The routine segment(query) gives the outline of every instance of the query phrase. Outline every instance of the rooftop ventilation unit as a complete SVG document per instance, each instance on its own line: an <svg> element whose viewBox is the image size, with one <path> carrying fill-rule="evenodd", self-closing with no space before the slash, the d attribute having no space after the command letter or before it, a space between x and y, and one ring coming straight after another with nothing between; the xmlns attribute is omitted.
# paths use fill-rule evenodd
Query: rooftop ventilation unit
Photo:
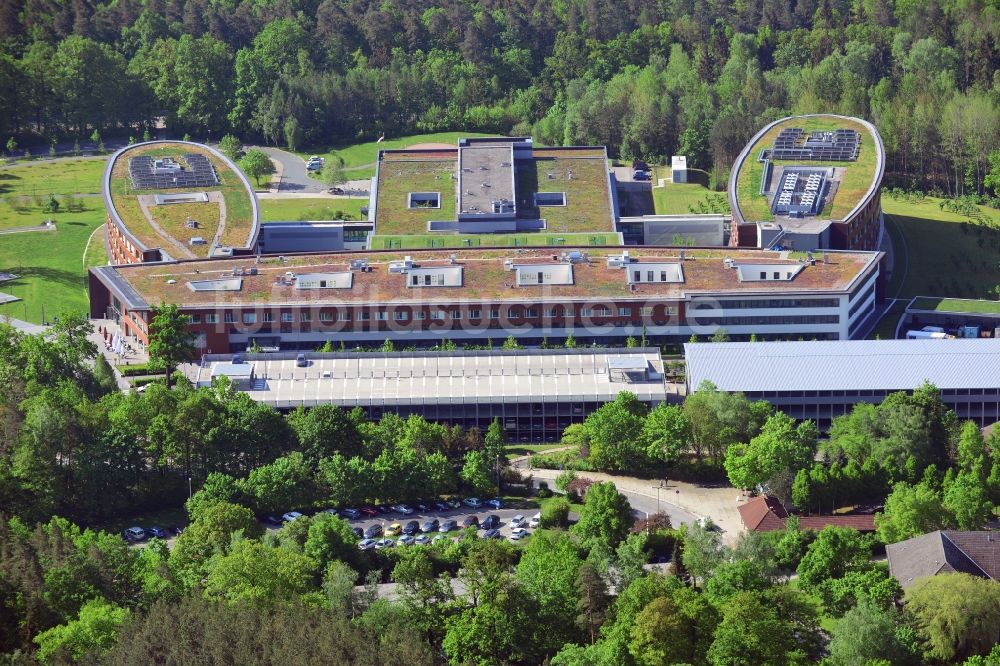
<svg viewBox="0 0 1000 666"><path fill-rule="evenodd" d="M574 250L568 253L567 258L570 263L580 263L586 261L587 257L582 253Z"/></svg>
<svg viewBox="0 0 1000 666"><path fill-rule="evenodd" d="M735 268L735 263L733 259L728 257L724 259L724 264L725 268L730 269Z"/></svg>
<svg viewBox="0 0 1000 666"><path fill-rule="evenodd" d="M623 251L621 256L616 255L608 256L607 263L608 268L624 268L630 263L631 259L628 251Z"/></svg>
<svg viewBox="0 0 1000 666"><path fill-rule="evenodd" d="M367 269L369 265L367 259L354 259L350 261L350 269L352 270L363 271Z"/></svg>
<svg viewBox="0 0 1000 666"><path fill-rule="evenodd" d="M450 264L455 265L457 264L457 255L453 253L449 255Z"/></svg>
<svg viewBox="0 0 1000 666"><path fill-rule="evenodd" d="M504 266L505 270L511 271L515 270L515 266L513 261L512 259L508 259L504 261Z"/></svg>
<svg viewBox="0 0 1000 666"><path fill-rule="evenodd" d="M411 256L404 256L403 261L390 262L389 267L389 273L404 273L415 267Z"/></svg>

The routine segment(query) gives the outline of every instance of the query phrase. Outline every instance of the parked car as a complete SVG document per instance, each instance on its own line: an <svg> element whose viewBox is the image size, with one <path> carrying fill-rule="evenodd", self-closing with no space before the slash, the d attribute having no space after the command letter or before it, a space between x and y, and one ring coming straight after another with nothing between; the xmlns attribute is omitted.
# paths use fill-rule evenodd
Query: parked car
<svg viewBox="0 0 1000 666"><path fill-rule="evenodd" d="M519 540L529 535L528 530L523 527L516 527L511 530L511 540Z"/></svg>
<svg viewBox="0 0 1000 666"><path fill-rule="evenodd" d="M413 545L415 541L415 537L409 534L401 535L397 541L398 545Z"/></svg>
<svg viewBox="0 0 1000 666"><path fill-rule="evenodd" d="M463 500L463 504L471 508L480 508L483 504L482 500L478 498L474 497L470 497Z"/></svg>
<svg viewBox="0 0 1000 666"><path fill-rule="evenodd" d="M146 536L145 530L142 527L133 527L127 528L123 533L124 538L128 541L140 541L145 540Z"/></svg>
<svg viewBox="0 0 1000 666"><path fill-rule="evenodd" d="M469 515L463 520L462 524L463 528L474 527L472 526L478 527L479 523L478 516L474 515Z"/></svg>
<svg viewBox="0 0 1000 666"><path fill-rule="evenodd" d="M432 508L436 511L448 511L450 508L446 502L442 501L437 501L432 504Z"/></svg>
<svg viewBox="0 0 1000 666"><path fill-rule="evenodd" d="M517 514L509 521L511 526L515 528L524 527L527 523L525 517L521 514Z"/></svg>
<svg viewBox="0 0 1000 666"><path fill-rule="evenodd" d="M376 540L371 538L366 538L359 542L358 547L362 550L370 550L376 547Z"/></svg>
<svg viewBox="0 0 1000 666"><path fill-rule="evenodd" d="M440 526L438 532L445 533L456 530L458 525L456 520L449 519L442 522Z"/></svg>
<svg viewBox="0 0 1000 666"><path fill-rule="evenodd" d="M272 514L268 514L263 517L262 522L269 525L276 526L281 526L283 523L280 517L276 515Z"/></svg>
<svg viewBox="0 0 1000 666"><path fill-rule="evenodd" d="M440 534L435 536L432 540L432 544L436 545L437 544L446 541L450 540L449 536L442 534Z"/></svg>
<svg viewBox="0 0 1000 666"><path fill-rule="evenodd" d="M363 516L368 517L373 517L378 515L378 511L375 506L371 505L367 505L360 508L360 512Z"/></svg>
<svg viewBox="0 0 1000 666"><path fill-rule="evenodd" d="M330 194L339 195L344 195L345 193L346 192L342 189L344 188L337 187L333 187L328 189L328 193Z"/></svg>
<svg viewBox="0 0 1000 666"><path fill-rule="evenodd" d="M503 500L500 498L493 498L486 500L486 504L496 509L503 509Z"/></svg>
<svg viewBox="0 0 1000 666"><path fill-rule="evenodd" d="M415 507L416 511L422 513L427 513L431 509L430 505L423 503L418 503Z"/></svg>
<svg viewBox="0 0 1000 666"><path fill-rule="evenodd" d="M425 534L417 535L414 540L414 544L419 545L427 545L431 543L431 538Z"/></svg>
<svg viewBox="0 0 1000 666"><path fill-rule="evenodd" d="M413 508L405 504L398 504L392 507L393 510L404 515L411 515L415 512Z"/></svg>
<svg viewBox="0 0 1000 666"><path fill-rule="evenodd" d="M298 354L296 357L296 367L307 367L309 364L308 360L305 354Z"/></svg>
<svg viewBox="0 0 1000 666"><path fill-rule="evenodd" d="M349 520L356 520L361 516L361 512L357 509L353 508L347 508L340 511L340 515L345 518Z"/></svg>
<svg viewBox="0 0 1000 666"><path fill-rule="evenodd" d="M395 540L388 538L382 538L376 542L375 547L377 549L390 548L395 546Z"/></svg>
<svg viewBox="0 0 1000 666"><path fill-rule="evenodd" d="M364 536L368 539L373 539L377 537L382 536L383 532L382 526L378 524L375 524L368 527L364 532Z"/></svg>
<svg viewBox="0 0 1000 666"><path fill-rule="evenodd" d="M491 529L484 532L483 537L485 539L502 539L503 537L498 529Z"/></svg>
<svg viewBox="0 0 1000 666"><path fill-rule="evenodd" d="M285 523L292 522L304 516L303 514L297 511L290 511L282 515L282 519Z"/></svg>
<svg viewBox="0 0 1000 666"><path fill-rule="evenodd" d="M528 523L528 527L533 529L539 527L541 518L540 513L536 513L530 520Z"/></svg>
<svg viewBox="0 0 1000 666"><path fill-rule="evenodd" d="M448 506L452 509L458 509L462 507L462 503L459 499L452 498L446 502Z"/></svg>
<svg viewBox="0 0 1000 666"><path fill-rule="evenodd" d="M353 527L352 530L355 535L360 539L364 537L364 532L363 528L359 527Z"/></svg>
<svg viewBox="0 0 1000 666"><path fill-rule="evenodd" d="M408 535L413 535L420 531L420 526L417 520L411 520L404 525L402 529L403 534Z"/></svg>
<svg viewBox="0 0 1000 666"><path fill-rule="evenodd" d="M402 527L400 523L394 523L385 529L385 536L395 536L399 535L402 531Z"/></svg>
<svg viewBox="0 0 1000 666"><path fill-rule="evenodd" d="M425 521L421 527L421 531L425 533L436 532L439 530L440 524L437 519L431 519Z"/></svg>
<svg viewBox="0 0 1000 666"><path fill-rule="evenodd" d="M380 504L375 506L379 514L386 515L392 513L393 510L391 505L385 504Z"/></svg>
<svg viewBox="0 0 1000 666"><path fill-rule="evenodd" d="M499 516L495 515L488 515L480 524L480 528L486 530L490 530L499 528L500 524L500 520Z"/></svg>
<svg viewBox="0 0 1000 666"><path fill-rule="evenodd" d="M167 531L157 526L153 526L146 529L146 531L150 538L158 538L162 539L167 538Z"/></svg>

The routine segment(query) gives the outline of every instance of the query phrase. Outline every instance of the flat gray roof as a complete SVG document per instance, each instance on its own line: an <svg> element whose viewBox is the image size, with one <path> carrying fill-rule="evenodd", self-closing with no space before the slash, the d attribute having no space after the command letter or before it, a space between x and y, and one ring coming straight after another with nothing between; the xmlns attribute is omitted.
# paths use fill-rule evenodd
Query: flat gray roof
<svg viewBox="0 0 1000 666"><path fill-rule="evenodd" d="M513 143L499 143L497 144L479 144L459 147L459 214L492 213L492 201L503 200L509 201L512 211L515 204L514 187ZM446 197L448 192L441 195Z"/></svg>
<svg viewBox="0 0 1000 666"><path fill-rule="evenodd" d="M876 390L913 390L928 380L939 389L984 388L1000 388L1000 340L984 339L767 342L690 343L684 345L688 383L693 391L706 379L721 390L732 392Z"/></svg>
<svg viewBox="0 0 1000 666"><path fill-rule="evenodd" d="M253 365L246 363L216 362L211 365L211 377L224 376L239 379L250 379L253 375Z"/></svg>
<svg viewBox="0 0 1000 666"><path fill-rule="evenodd" d="M310 364L306 367L297 367L294 353L244 355L246 367L253 367L256 380L253 389L246 392L255 400L279 408L333 404L348 407L378 405L394 406L450 404L612 401L623 389L635 393L641 401L659 403L667 399L662 363L657 349L629 350L524 350L509 352L431 352L306 354ZM611 363L651 369L644 380L625 381L608 373ZM210 382L212 368L222 364L211 362L229 357L217 355L205 357L198 378L199 386Z"/></svg>

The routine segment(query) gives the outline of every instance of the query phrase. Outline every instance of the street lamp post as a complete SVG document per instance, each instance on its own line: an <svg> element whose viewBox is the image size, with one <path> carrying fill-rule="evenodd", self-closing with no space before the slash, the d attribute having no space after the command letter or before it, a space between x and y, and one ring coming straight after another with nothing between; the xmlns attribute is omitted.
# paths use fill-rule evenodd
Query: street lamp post
<svg viewBox="0 0 1000 666"><path fill-rule="evenodd" d="M660 481L660 485L653 487L657 492L657 513L660 513L660 490L666 488L666 479Z"/></svg>

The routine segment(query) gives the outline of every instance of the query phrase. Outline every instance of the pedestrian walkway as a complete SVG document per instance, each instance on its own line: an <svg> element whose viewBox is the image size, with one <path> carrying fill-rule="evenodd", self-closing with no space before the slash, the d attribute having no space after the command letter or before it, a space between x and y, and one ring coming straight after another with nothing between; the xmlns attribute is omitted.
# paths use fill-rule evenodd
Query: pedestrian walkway
<svg viewBox="0 0 1000 666"><path fill-rule="evenodd" d="M612 481L621 492L637 494L652 498L657 498L664 503L672 504L700 518L708 517L723 530L723 542L730 546L734 545L744 530L737 507L747 499L740 490L728 485L704 485L685 482L668 480L665 486L657 490L659 483L657 479L642 479L635 477L608 474L597 472L576 472L577 476L597 482ZM553 480L562 472L558 470L532 468L527 471L537 479Z"/></svg>

